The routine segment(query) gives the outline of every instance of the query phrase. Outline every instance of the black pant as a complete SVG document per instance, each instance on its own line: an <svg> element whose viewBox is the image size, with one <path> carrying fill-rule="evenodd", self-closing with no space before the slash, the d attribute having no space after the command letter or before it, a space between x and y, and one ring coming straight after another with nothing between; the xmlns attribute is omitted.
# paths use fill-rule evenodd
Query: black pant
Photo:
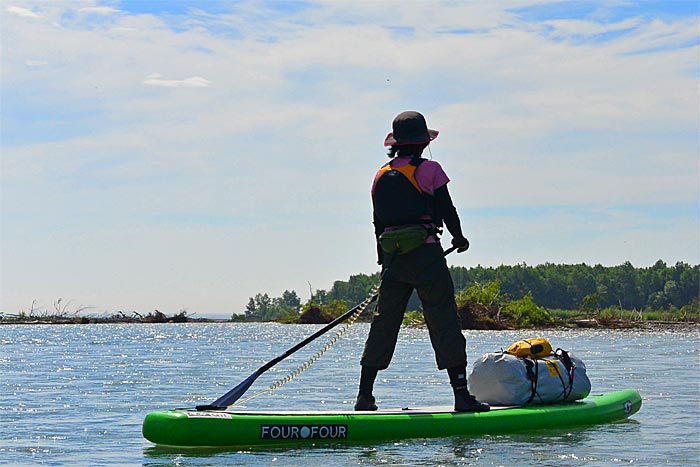
<svg viewBox="0 0 700 467"><path fill-rule="evenodd" d="M439 369L466 366L466 341L462 333L454 297L454 286L441 247L438 243L424 245L405 255L398 255L391 259L385 254L384 264L389 263L381 283L378 302L361 360L361 365L386 369L391 361L407 304L413 290L416 290L421 301L426 322Z"/></svg>

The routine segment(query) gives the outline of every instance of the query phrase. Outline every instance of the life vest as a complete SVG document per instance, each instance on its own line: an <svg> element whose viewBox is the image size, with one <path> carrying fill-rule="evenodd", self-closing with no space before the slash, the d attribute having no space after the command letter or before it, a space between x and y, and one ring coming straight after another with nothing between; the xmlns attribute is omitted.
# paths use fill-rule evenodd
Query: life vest
<svg viewBox="0 0 700 467"><path fill-rule="evenodd" d="M432 196L422 190L417 181L415 175L416 170L426 159L414 158L406 165L399 167L393 167L388 163L381 167L377 175L377 179L373 193L373 204L375 215L386 227L392 227L416 224L437 224L435 217L434 200Z"/></svg>

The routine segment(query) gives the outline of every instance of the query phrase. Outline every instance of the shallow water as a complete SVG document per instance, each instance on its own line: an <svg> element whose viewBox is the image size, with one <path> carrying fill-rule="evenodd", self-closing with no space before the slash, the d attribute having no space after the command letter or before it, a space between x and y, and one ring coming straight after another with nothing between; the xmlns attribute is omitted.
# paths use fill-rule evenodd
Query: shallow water
<svg viewBox="0 0 700 467"><path fill-rule="evenodd" d="M197 465L301 465L308 467L336 465L525 465L560 466L633 464L640 466L700 464L700 337L697 331L558 331L528 332L465 331L470 359L508 346L513 341L536 334L547 337L554 346L570 350L585 361L594 393L630 388L639 390L643 398L642 410L627 421L585 428L550 430L510 435L407 440L359 446L324 446L289 449L234 451L159 449L141 437L141 422L149 411L211 402L264 364L319 328L308 325L190 323L141 325L0 325L0 463L19 465ZM360 356L368 325L357 324L311 368L271 395L265 394L246 403L246 408L351 409L356 391ZM380 374L374 390L381 407L444 405L452 403L446 374L437 370L425 329L403 329L392 366ZM249 393L263 389L296 368L325 344L325 336L261 376Z"/></svg>

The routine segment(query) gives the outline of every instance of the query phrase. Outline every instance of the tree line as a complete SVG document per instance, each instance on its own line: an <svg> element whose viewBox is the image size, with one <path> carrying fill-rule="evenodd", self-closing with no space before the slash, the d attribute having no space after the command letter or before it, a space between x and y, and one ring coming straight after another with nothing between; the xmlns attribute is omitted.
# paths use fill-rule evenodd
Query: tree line
<svg viewBox="0 0 700 467"><path fill-rule="evenodd" d="M476 284L497 282L504 297L514 300L530 295L536 304L548 309L577 310L584 308L606 308L615 307L626 310L640 310L658 311L679 309L697 300L700 294L700 266L679 262L671 266L660 260L650 267L635 268L630 262L608 267L600 265L590 266L585 264L563 265L549 263L533 266L522 264L493 267L449 267L457 293ZM314 305L338 309L347 308L360 302L370 294L372 287L379 281L379 272L370 275L362 274L353 275L346 281L335 281L330 290L317 290L303 306L295 291L285 291L281 297L272 298L262 292L250 298L243 315L234 314L234 319L253 321L267 321L280 319L291 313L299 313L304 309ZM420 310L420 302L415 293L408 305L407 310Z"/></svg>

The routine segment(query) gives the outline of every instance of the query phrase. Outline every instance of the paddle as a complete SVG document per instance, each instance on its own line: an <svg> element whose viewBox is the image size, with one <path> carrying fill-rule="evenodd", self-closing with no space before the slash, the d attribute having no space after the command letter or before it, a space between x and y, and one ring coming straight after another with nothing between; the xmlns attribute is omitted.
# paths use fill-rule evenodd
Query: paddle
<svg viewBox="0 0 700 467"><path fill-rule="evenodd" d="M377 300L379 293L376 293L367 300L357 305L313 334L289 349L284 353L262 366L247 378L211 404L195 406L197 411L207 411L224 410L242 397L245 392L250 388L257 378L278 363L302 348L349 318L362 306L366 306ZM458 247L452 247L444 252L445 257Z"/></svg>

